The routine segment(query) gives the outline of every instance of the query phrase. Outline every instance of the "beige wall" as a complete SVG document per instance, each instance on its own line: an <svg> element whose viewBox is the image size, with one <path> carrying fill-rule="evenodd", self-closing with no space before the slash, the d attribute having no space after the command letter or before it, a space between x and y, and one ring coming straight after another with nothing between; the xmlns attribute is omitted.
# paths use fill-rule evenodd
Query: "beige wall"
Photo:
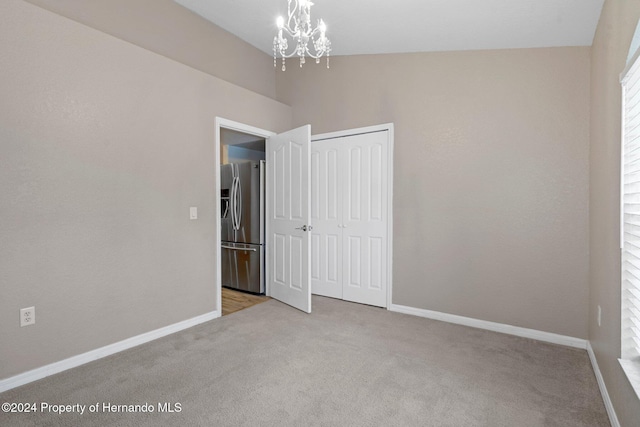
<svg viewBox="0 0 640 427"><path fill-rule="evenodd" d="M214 119L216 115L278 132L291 127L291 111L289 107L20 0L0 1L0 196L0 379L215 310L214 143ZM36 306L36 325L19 328L19 308ZM199 220L189 221L189 206L199 207Z"/></svg>
<svg viewBox="0 0 640 427"><path fill-rule="evenodd" d="M400 304L587 339L588 259L589 47L334 57L330 69L312 63L277 73L278 98L293 107L295 126L311 122L313 134L394 121L395 125L393 304Z"/></svg>
<svg viewBox="0 0 640 427"><path fill-rule="evenodd" d="M616 360L620 357L621 311L620 259L619 238L620 214L620 149L621 127L621 87L619 82L620 74L624 70L627 55L633 34L640 15L640 1L607 0L603 9L592 48L591 114L590 185L590 284L589 337L621 425L628 426L638 425L640 418L640 403ZM602 324L598 327L596 314L598 304L602 309Z"/></svg>
<svg viewBox="0 0 640 427"><path fill-rule="evenodd" d="M171 0L25 0L104 32L175 60L239 86L275 99L275 70L272 57L188 10Z"/></svg>

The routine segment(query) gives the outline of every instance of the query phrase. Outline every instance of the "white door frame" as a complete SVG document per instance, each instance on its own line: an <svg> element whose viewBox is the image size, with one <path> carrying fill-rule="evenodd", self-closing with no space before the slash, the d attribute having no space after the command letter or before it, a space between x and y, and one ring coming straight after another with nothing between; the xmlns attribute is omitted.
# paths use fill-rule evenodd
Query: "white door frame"
<svg viewBox="0 0 640 427"><path fill-rule="evenodd" d="M216 309L220 315L222 315L221 294L221 250L219 249L221 245L221 206L220 193L221 189L220 182L220 166L221 128L232 130L266 139L277 134L273 132L219 117L215 117L215 146L214 167L215 187L214 200L215 220L216 268ZM269 295L268 283L266 283L265 293Z"/></svg>
<svg viewBox="0 0 640 427"><path fill-rule="evenodd" d="M387 270L387 310L390 310L392 303L392 283L393 240L393 162L394 140L394 124L392 123L378 125L315 135L312 135L311 142L363 134L384 131L388 131L388 142L387 153L388 159L387 190L387 258L388 267Z"/></svg>

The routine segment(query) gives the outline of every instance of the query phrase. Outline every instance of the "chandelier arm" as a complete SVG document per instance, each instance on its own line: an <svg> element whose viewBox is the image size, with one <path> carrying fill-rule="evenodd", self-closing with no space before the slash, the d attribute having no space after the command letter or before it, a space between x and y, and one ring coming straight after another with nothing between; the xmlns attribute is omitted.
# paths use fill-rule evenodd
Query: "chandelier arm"
<svg viewBox="0 0 640 427"><path fill-rule="evenodd" d="M305 54L314 59L318 59L322 57L326 53L330 51L326 46L320 50L313 49L317 54L313 54L308 45L305 45L304 48ZM286 52L279 48L277 50L281 57L288 58L295 57L298 53L298 45L294 37L293 39L294 43L295 44L291 47L291 51L288 55Z"/></svg>
<svg viewBox="0 0 640 427"><path fill-rule="evenodd" d="M298 0L295 0L293 11L291 8L291 4L292 0L288 0L288 17L287 26L285 27L290 28L291 26L291 22L294 17L294 14L296 10L298 7Z"/></svg>
<svg viewBox="0 0 640 427"><path fill-rule="evenodd" d="M284 54L284 56L281 52L281 58L291 58L297 55L297 50L295 50L289 54Z"/></svg>
<svg viewBox="0 0 640 427"><path fill-rule="evenodd" d="M290 58L296 56L298 52L297 47L297 45L293 47L291 52L287 54L285 50L281 49L278 49L278 52L282 58Z"/></svg>
<svg viewBox="0 0 640 427"><path fill-rule="evenodd" d="M315 55L310 52L308 48L307 47L307 52L306 52L309 57L315 59L319 59L327 52L326 49L321 51L322 52L317 52L317 54Z"/></svg>
<svg viewBox="0 0 640 427"><path fill-rule="evenodd" d="M310 32L309 37L309 38L313 38L315 36L319 33L321 33L321 30L319 26L318 26Z"/></svg>
<svg viewBox="0 0 640 427"><path fill-rule="evenodd" d="M295 40L297 37L297 33L289 28L288 26L284 26L282 29L284 33L285 31L291 38Z"/></svg>

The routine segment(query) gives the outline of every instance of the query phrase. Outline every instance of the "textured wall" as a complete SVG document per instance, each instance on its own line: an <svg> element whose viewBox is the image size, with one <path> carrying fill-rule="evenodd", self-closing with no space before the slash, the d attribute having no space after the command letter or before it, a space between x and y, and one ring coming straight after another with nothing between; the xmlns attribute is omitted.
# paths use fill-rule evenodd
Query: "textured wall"
<svg viewBox="0 0 640 427"><path fill-rule="evenodd" d="M0 379L215 310L214 144L216 115L278 132L291 126L291 108L20 0L2 0L0 8L0 200ZM19 328L19 308L36 305L36 325ZM199 220L189 221L189 206L199 207Z"/></svg>
<svg viewBox="0 0 640 427"><path fill-rule="evenodd" d="M632 389L617 360L620 356L621 338L620 225L620 155L621 127L621 87L619 82L620 74L624 69L627 55L640 13L640 1L607 0L604 6L592 48L591 112L590 185L590 288L589 337L614 406L622 426L636 426L640 419L640 402ZM597 305L602 307L602 326L597 325Z"/></svg>
<svg viewBox="0 0 640 427"><path fill-rule="evenodd" d="M104 32L175 60L239 86L269 97L275 98L275 71L272 58L254 47L190 11L171 0L25 0Z"/></svg>
<svg viewBox="0 0 640 427"><path fill-rule="evenodd" d="M295 66L277 74L278 98L293 107L295 126L311 122L313 134L394 121L395 125L393 303L583 338L587 338L588 261L589 48L552 48L540 49L336 57L328 71L323 65L308 64L301 70Z"/></svg>

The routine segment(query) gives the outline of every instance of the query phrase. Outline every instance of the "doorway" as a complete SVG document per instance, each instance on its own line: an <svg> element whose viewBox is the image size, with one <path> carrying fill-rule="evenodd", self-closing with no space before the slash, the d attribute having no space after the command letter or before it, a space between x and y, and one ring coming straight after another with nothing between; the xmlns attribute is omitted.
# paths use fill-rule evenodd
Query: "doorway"
<svg viewBox="0 0 640 427"><path fill-rule="evenodd" d="M215 123L216 135L214 150L214 175L216 179L214 195L216 238L216 293L217 299L216 308L219 314L222 310L222 287L224 267L222 263L222 236L229 229L220 227L225 224L220 213L225 203L224 198L228 198L228 207L236 212L230 220L234 234L244 238L245 234L238 224L242 214L238 214L239 206L245 199L239 192L237 180L242 180L241 166L231 166L232 183L222 194L221 142L223 135L238 133L265 139L265 188L273 191L266 191L263 248L259 249L245 241L232 245L228 240L225 248L236 252L237 258L245 257L242 268L252 263L245 258L253 258L259 250L264 250L265 278L264 291L266 295L306 312L311 313L311 292L309 268L310 260L310 208L309 204L310 184L310 158L311 126L307 125L278 134L251 126L216 117Z"/></svg>
<svg viewBox="0 0 640 427"><path fill-rule="evenodd" d="M223 185L222 172L234 171L234 180L239 169L238 165L251 166L264 162L265 152L265 140L275 133L240 123L216 117L215 167L215 199L216 245L217 249L216 264L216 291L217 311L224 315L246 308L266 300L268 293L264 286L254 289L247 286L248 282L264 281L264 251L259 245L254 246L249 243L243 243L239 237L248 237L243 233L236 233L233 228L229 228L231 207L241 209L229 199L234 195L236 200L241 200L241 196L230 190L228 183ZM263 233L263 227L258 223L253 231L256 234ZM251 209L261 209L258 201ZM241 289L253 292L253 294L241 292L235 289ZM230 286L223 291L222 286L223 282ZM229 242L237 239L242 243Z"/></svg>

